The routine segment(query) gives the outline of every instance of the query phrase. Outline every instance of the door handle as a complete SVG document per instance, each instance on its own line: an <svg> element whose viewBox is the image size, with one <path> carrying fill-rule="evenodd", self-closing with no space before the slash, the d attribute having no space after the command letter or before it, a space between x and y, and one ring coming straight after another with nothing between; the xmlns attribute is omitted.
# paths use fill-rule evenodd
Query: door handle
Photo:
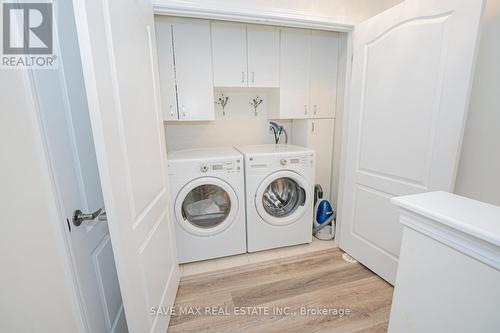
<svg viewBox="0 0 500 333"><path fill-rule="evenodd" d="M99 209L92 213L84 213L80 210L75 210L73 214L72 220L74 225L76 226L80 226L84 221L91 221L95 219L101 214L103 208L99 208Z"/></svg>
<svg viewBox="0 0 500 333"><path fill-rule="evenodd" d="M98 220L102 222L106 222L108 221L107 218L107 214L105 210L104 212L103 212L98 216Z"/></svg>

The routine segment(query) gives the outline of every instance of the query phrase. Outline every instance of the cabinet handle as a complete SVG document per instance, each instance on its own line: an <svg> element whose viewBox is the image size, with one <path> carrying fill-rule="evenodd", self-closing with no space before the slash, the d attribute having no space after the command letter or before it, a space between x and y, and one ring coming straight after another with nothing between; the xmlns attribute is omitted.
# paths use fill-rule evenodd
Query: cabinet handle
<svg viewBox="0 0 500 333"><path fill-rule="evenodd" d="M243 70L241 73L241 82L244 83L245 81L245 75Z"/></svg>
<svg viewBox="0 0 500 333"><path fill-rule="evenodd" d="M253 71L252 72L252 83L254 83L254 79L255 75Z"/></svg>
<svg viewBox="0 0 500 333"><path fill-rule="evenodd" d="M318 106L314 105L314 115L318 114L317 113L317 107Z"/></svg>
<svg viewBox="0 0 500 333"><path fill-rule="evenodd" d="M316 131L315 130L315 124L316 123L312 122L312 132Z"/></svg>
<svg viewBox="0 0 500 333"><path fill-rule="evenodd" d="M187 117L186 116L185 109L185 107L184 104L181 108L183 118Z"/></svg>
<svg viewBox="0 0 500 333"><path fill-rule="evenodd" d="M307 115L307 105L304 105L304 115Z"/></svg>
<svg viewBox="0 0 500 333"><path fill-rule="evenodd" d="M174 116L173 111L173 106L174 105L170 104L170 116L173 117Z"/></svg>

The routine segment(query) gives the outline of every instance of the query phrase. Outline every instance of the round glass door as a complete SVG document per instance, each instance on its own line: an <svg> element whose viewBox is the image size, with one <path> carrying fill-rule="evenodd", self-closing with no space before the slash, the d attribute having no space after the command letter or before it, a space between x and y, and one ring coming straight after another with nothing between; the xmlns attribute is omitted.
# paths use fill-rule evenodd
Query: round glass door
<svg viewBox="0 0 500 333"><path fill-rule="evenodd" d="M279 171L270 175L262 181L256 192L255 199L255 206L259 214L264 221L270 224L278 226L282 226L291 224L299 220L311 205L310 201L312 185L307 182L301 175L289 170Z"/></svg>
<svg viewBox="0 0 500 333"><path fill-rule="evenodd" d="M305 205L305 190L293 179L286 177L282 177L276 179L269 184L263 192L262 203L265 210L271 216L280 218L288 216L294 213L299 207Z"/></svg>
<svg viewBox="0 0 500 333"><path fill-rule="evenodd" d="M231 207L231 202L228 194L225 190L218 186L213 184L206 184L195 187L188 193L182 203L182 215L185 220L196 227L203 228L212 228L222 223L228 217Z"/></svg>
<svg viewBox="0 0 500 333"><path fill-rule="evenodd" d="M220 179L211 177L202 177L194 180L184 186L177 195L174 208L177 222L184 230L192 234L203 236L210 236L218 233L224 230L233 223L239 209L239 205L238 198L233 188L226 182Z"/></svg>

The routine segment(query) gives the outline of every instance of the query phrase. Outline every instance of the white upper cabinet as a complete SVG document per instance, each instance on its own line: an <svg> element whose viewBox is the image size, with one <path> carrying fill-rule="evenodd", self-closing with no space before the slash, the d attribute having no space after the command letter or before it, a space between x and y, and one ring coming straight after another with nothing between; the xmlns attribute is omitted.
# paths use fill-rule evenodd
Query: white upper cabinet
<svg viewBox="0 0 500 333"><path fill-rule="evenodd" d="M215 119L214 108L214 101L211 48L210 22L205 20L157 17L156 26L162 101L164 120L211 120Z"/></svg>
<svg viewBox="0 0 500 333"><path fill-rule="evenodd" d="M159 70L160 88L163 113L163 120L177 120L178 118L177 102L175 82L175 74L173 53L172 24L163 18L157 18L156 23L157 49L159 62L158 63Z"/></svg>
<svg viewBox="0 0 500 333"><path fill-rule="evenodd" d="M339 56L338 43L338 33L314 30L311 33L311 54L310 71L311 75L310 94L310 117L317 118L333 118L335 115L335 108L337 92L336 90L337 84L338 56Z"/></svg>
<svg viewBox="0 0 500 333"><path fill-rule="evenodd" d="M270 118L283 119L335 118L336 92L339 55L339 34L334 32L239 23L158 16L156 23L162 103L164 120L211 120L215 119L214 108L214 87L239 87L274 88L269 97L269 109L268 114Z"/></svg>
<svg viewBox="0 0 500 333"><path fill-rule="evenodd" d="M259 25L247 25L247 43L248 65L248 86L253 87L279 87L279 61L280 39L280 33L279 28Z"/></svg>
<svg viewBox="0 0 500 333"><path fill-rule="evenodd" d="M224 22L211 22L212 44L213 67L214 79L214 85L220 87L246 87L248 82L247 67L246 24Z"/></svg>
<svg viewBox="0 0 500 333"><path fill-rule="evenodd" d="M228 22L211 22L214 86L219 87L279 87L279 28L256 25L250 25Z"/></svg>
<svg viewBox="0 0 500 333"><path fill-rule="evenodd" d="M182 19L174 22L173 27L174 48L178 102L179 120L212 120L215 118L214 107L214 100L212 67L210 25L209 21L190 19Z"/></svg>
<svg viewBox="0 0 500 333"><path fill-rule="evenodd" d="M310 81L311 31L303 29L282 28L281 33L280 70L279 118L293 118L298 119L303 118L307 118L310 112L309 107Z"/></svg>
<svg viewBox="0 0 500 333"><path fill-rule="evenodd" d="M333 32L314 30L282 28L281 33L280 56L280 85L279 96L272 97L270 114L271 118L293 119L316 118L334 118L337 93L337 84L339 52L339 34Z"/></svg>

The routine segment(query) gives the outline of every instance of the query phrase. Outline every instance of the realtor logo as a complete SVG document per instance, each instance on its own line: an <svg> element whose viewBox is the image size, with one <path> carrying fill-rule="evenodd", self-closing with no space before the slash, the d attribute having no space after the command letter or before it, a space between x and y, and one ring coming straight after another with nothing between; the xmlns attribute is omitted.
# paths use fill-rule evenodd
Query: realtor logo
<svg viewBox="0 0 500 333"><path fill-rule="evenodd" d="M53 6L52 2L9 2L5 1L2 5L2 26L3 30L2 39L2 68L22 67L54 68L54 63L57 57L53 53Z"/></svg>

